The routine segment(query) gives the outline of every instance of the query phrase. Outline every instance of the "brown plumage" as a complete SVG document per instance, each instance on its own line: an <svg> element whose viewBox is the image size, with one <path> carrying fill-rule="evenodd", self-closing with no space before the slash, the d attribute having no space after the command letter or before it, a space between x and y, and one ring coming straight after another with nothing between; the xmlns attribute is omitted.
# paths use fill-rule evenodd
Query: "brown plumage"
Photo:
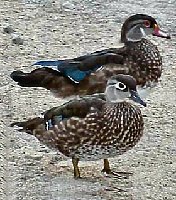
<svg viewBox="0 0 176 200"><path fill-rule="evenodd" d="M15 71L11 74L11 78L21 86L26 87L43 87L51 91L60 97L65 97L73 95L85 95L89 94L100 93L105 90L107 80L113 75L122 73L132 75L136 80L138 85L142 87L151 85L157 83L162 71L162 60L157 47L152 43L142 37L152 34L159 37L171 38L170 36L160 30L155 19L146 15L138 14L128 18L122 26L121 37L121 42L124 43L124 47L120 48L112 48L99 51L83 56L72 59L53 61L39 61L33 65L41 65L41 67L34 70L30 73L26 73L19 71ZM101 66L106 66L100 71Z"/></svg>
<svg viewBox="0 0 176 200"><path fill-rule="evenodd" d="M74 177L80 177L78 165L78 160L91 160L104 159L104 167L103 171L109 173L111 172L107 158L116 156L121 154L132 148L139 140L143 133L143 120L141 112L137 106L125 101L125 98L131 98L135 101L145 106L145 103L140 98L137 93L135 80L131 76L121 75L114 76L108 81L105 93L107 100L103 100L97 97L86 97L70 101L58 107L55 107L49 110L44 113L44 118L36 118L23 122L16 122L11 125L21 127L23 128L19 131L24 131L35 136L40 141L44 144L59 151L65 155L72 158L74 167Z"/></svg>

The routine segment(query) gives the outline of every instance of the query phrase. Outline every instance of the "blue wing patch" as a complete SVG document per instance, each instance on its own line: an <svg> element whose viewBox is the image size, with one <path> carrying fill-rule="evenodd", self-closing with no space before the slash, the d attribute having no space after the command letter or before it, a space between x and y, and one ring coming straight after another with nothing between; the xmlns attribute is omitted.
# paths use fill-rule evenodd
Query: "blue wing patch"
<svg viewBox="0 0 176 200"><path fill-rule="evenodd" d="M91 73L96 71L102 67L102 65L97 65L90 70L81 71L78 67L79 65L79 61L72 61L70 62L66 60L59 60L57 61L39 61L33 64L34 65L38 65L44 67L49 67L49 68L57 71L61 73L65 76L69 78L71 80L76 83L78 83L83 80L86 76L90 75Z"/></svg>
<svg viewBox="0 0 176 200"><path fill-rule="evenodd" d="M94 67L94 69L85 71L81 71L81 70L75 68L75 67L73 68L70 66L71 67L64 70L64 76L65 75L74 82L77 83L78 83L83 80L86 76L90 75L91 73L97 71L100 67L101 69L101 65L97 65L99 66ZM61 71L62 72L63 74L63 71Z"/></svg>
<svg viewBox="0 0 176 200"><path fill-rule="evenodd" d="M51 61L47 60L49 61L39 61L33 64L32 66L36 65L45 66L56 66L60 65L63 61L63 60L58 61L60 60L56 61Z"/></svg>
<svg viewBox="0 0 176 200"><path fill-rule="evenodd" d="M51 119L47 120L45 124L46 130L49 130L54 127L54 125L58 123L59 122L60 122L65 119L67 118L65 118L61 115L57 116L54 116L54 119Z"/></svg>

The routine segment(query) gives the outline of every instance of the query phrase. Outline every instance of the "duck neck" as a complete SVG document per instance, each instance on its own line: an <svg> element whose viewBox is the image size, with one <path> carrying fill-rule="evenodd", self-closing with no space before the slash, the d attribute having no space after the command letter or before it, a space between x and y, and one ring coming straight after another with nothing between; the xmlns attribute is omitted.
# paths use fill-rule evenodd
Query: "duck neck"
<svg viewBox="0 0 176 200"><path fill-rule="evenodd" d="M114 99L106 97L106 102L110 104L115 104L124 102L124 100L118 99Z"/></svg>
<svg viewBox="0 0 176 200"><path fill-rule="evenodd" d="M115 88L110 86L106 88L105 92L106 100L107 102L112 104L119 103L124 101L123 94L121 97L120 92L118 95Z"/></svg>
<svg viewBox="0 0 176 200"><path fill-rule="evenodd" d="M130 41L131 42L136 42L141 41L142 38L146 36L144 29L138 26L133 27L128 30L126 26L125 28L123 25L121 32L121 41L122 43L126 43Z"/></svg>

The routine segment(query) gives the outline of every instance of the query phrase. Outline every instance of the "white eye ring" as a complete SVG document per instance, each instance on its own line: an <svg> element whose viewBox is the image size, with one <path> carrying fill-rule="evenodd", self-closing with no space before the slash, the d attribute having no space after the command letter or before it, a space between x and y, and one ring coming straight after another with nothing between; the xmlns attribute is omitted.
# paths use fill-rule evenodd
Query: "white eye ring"
<svg viewBox="0 0 176 200"><path fill-rule="evenodd" d="M126 85L124 83L120 82L119 82L115 84L115 88L121 90L122 90L126 89Z"/></svg>

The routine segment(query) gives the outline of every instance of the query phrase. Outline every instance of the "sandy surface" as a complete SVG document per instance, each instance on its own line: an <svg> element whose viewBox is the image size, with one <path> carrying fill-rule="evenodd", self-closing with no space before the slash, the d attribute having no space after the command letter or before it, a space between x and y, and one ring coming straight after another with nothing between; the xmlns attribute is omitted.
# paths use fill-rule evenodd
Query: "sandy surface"
<svg viewBox="0 0 176 200"><path fill-rule="evenodd" d="M176 61L175 57L176 35L176 0L143 0L138 2L126 0L120 1L101 0L95 1L88 0L82 1L78 0L48 2L44 5L31 3L24 4L25 0L14 1L0 0L0 7L0 37L1 41L0 50L0 108L1 112L0 129L0 199L15 200L41 200L96 199L94 200L105 199L145 200L149 199L156 200L176 200L176 81ZM30 65L37 60L47 58L68 58L81 55L103 48L117 46L120 32L120 28L125 18L134 13L146 13L154 16L162 27L173 35L172 40L154 38L158 44L163 56L164 68L161 83L150 96L148 102L148 108L142 110L147 116L145 120L145 135L134 149L119 157L110 160L113 170L134 172L130 179L119 179L112 177L106 177L101 174L102 161L80 163L83 180L74 180L72 176L72 168L71 161L41 145L35 138L24 133L19 133L8 126L12 121L36 116L44 110L60 104L64 100L54 98L49 92L43 89L20 88L9 78L9 74L14 70L22 69L26 71L32 71ZM3 28L9 24L24 40L24 44L20 46L12 43L13 36L3 32Z"/></svg>

